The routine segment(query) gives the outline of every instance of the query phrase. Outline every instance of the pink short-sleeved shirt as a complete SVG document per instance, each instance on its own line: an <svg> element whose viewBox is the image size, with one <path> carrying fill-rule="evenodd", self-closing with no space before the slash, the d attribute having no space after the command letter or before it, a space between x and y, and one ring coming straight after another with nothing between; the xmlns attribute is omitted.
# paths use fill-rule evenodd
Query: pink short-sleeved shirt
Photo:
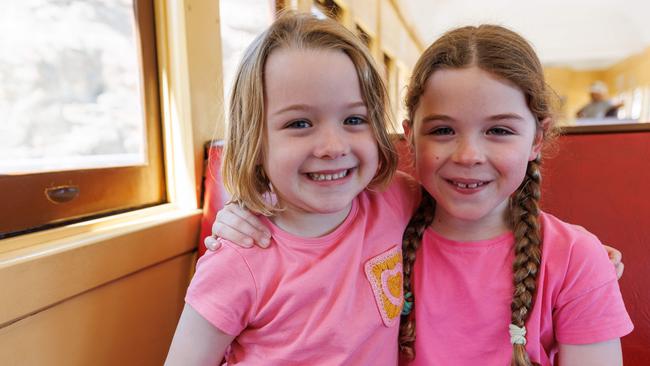
<svg viewBox="0 0 650 366"><path fill-rule="evenodd" d="M385 192L362 192L354 201L348 217L334 232L320 238L300 238L283 231L269 222L273 244L267 249L243 249L225 241L220 250L206 253L200 260L186 296L186 302L217 328L236 337L227 356L227 364L259 365L397 365L397 335L403 298L402 285L401 241L403 232L416 204L418 184L400 173Z"/></svg>
<svg viewBox="0 0 650 366"><path fill-rule="evenodd" d="M511 233L489 240L463 243L449 240L428 229L418 252L414 272L416 332L416 359L409 365L509 365L512 353L508 329L511 315L510 306L513 291L512 272L514 238ZM532 361L552 366L559 344L587 344L618 338L629 333L633 327L622 300L615 272L601 243L583 228L565 223L548 214L541 214L543 234L542 259L532 313L527 321L527 350Z"/></svg>

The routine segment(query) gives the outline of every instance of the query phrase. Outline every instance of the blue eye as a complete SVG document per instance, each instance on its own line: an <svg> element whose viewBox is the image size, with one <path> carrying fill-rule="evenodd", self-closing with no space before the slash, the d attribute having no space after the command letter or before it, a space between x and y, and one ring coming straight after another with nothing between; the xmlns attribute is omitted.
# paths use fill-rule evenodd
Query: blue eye
<svg viewBox="0 0 650 366"><path fill-rule="evenodd" d="M514 132L509 129L502 127L492 127L494 128L490 128L487 132L487 134L492 135L494 135L505 136L514 134Z"/></svg>
<svg viewBox="0 0 650 366"><path fill-rule="evenodd" d="M365 119L361 117L355 117L349 117L344 120L344 124L347 125L359 125L367 123Z"/></svg>
<svg viewBox="0 0 650 366"><path fill-rule="evenodd" d="M440 136L445 135L452 135L454 134L454 130L452 128L444 126L443 126L432 129L429 133L429 134L434 135L438 135Z"/></svg>
<svg viewBox="0 0 650 366"><path fill-rule="evenodd" d="M309 121L305 120L296 120L289 123L285 126L285 128L296 129L302 129L306 128L311 127L311 123Z"/></svg>

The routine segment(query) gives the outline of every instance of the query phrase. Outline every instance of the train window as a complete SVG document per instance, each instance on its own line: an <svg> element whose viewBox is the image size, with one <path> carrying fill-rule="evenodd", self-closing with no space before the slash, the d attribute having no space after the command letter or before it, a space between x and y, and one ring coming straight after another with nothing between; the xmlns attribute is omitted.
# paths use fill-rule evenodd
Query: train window
<svg viewBox="0 0 650 366"><path fill-rule="evenodd" d="M0 14L3 35L0 40L0 141L0 238L98 216L165 202L165 193L156 61L153 0L71 0L65 1L33 0L22 2L7 2Z"/></svg>
<svg viewBox="0 0 650 366"><path fill-rule="evenodd" d="M221 25L221 35L223 75L223 82L225 101L225 106L224 110L227 111L230 97L230 92L237 67L240 61L244 51L257 35L261 34L273 21L275 9L269 1L261 0L223 0L219 1Z"/></svg>

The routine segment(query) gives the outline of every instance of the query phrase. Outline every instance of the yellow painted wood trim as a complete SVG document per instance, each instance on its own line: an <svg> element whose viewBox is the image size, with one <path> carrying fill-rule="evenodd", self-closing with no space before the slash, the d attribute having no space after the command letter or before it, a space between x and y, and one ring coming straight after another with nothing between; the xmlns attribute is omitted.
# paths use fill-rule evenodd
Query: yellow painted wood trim
<svg viewBox="0 0 650 366"><path fill-rule="evenodd" d="M200 173L195 170L196 151L199 147L194 145L194 133L191 110L192 100L188 55L186 15L186 1L165 0L155 2L154 7L155 15L158 65L161 108L165 152L165 165L167 173L167 188L169 201L188 209L198 207L199 198L197 189L200 185Z"/></svg>
<svg viewBox="0 0 650 366"><path fill-rule="evenodd" d="M195 249L197 245L201 210L177 210L170 204L151 215L141 214L118 215L104 222L90 222L83 228L76 228L80 233L72 235L46 232L9 239L14 249L0 253L0 293L3 299L0 303L0 327L6 325L71 297L147 267ZM32 246L34 238L39 238L45 242Z"/></svg>
<svg viewBox="0 0 650 366"><path fill-rule="evenodd" d="M417 32L410 22L407 21L405 16L401 9L401 5L399 0L388 0L389 3L397 15L401 22L404 28L412 40L418 48L420 52L423 52L426 48L422 39Z"/></svg>

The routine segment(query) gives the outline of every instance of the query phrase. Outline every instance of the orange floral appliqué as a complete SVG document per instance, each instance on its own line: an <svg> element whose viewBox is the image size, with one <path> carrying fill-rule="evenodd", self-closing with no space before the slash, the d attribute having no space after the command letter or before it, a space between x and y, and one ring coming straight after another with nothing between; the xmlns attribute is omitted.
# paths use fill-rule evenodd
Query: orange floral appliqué
<svg viewBox="0 0 650 366"><path fill-rule="evenodd" d="M399 320L403 302L403 285L402 262L402 256L400 248L397 246L367 261L365 265L365 273L371 285L376 302L384 324L389 327Z"/></svg>

